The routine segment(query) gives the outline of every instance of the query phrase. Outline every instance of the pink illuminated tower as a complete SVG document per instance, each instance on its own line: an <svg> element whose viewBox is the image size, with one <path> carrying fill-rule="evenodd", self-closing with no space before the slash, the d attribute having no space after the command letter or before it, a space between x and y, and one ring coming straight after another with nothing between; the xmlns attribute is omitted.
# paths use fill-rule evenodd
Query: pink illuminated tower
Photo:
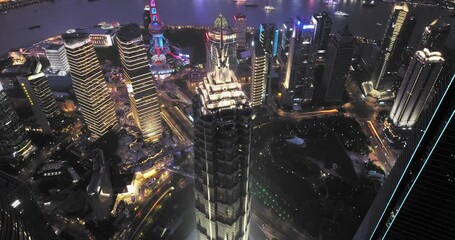
<svg viewBox="0 0 455 240"><path fill-rule="evenodd" d="M166 55L171 54L169 43L167 39L163 36L165 25L160 21L160 17L155 0L150 0L150 19L149 30L151 37L150 47L149 51L151 55L151 70L154 75L162 75L171 73L173 71L170 67L166 60Z"/></svg>

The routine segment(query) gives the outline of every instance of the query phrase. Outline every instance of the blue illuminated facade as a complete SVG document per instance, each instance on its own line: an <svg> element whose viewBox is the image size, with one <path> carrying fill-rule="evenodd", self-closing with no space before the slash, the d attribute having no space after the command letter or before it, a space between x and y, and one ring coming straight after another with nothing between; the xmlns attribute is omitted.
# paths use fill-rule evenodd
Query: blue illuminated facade
<svg viewBox="0 0 455 240"><path fill-rule="evenodd" d="M446 74L438 83L433 100L422 113L412 135L407 142L407 146L400 156L390 174L366 215L354 238L358 240L362 239L455 239L455 211L453 211L453 203L455 203L455 168L453 140L455 136L455 101L453 93L455 89L454 81L455 75L450 78L450 74Z"/></svg>
<svg viewBox="0 0 455 240"><path fill-rule="evenodd" d="M281 102L283 107L288 108L298 108L304 104L312 101L314 90L314 81L311 60L311 52L315 31L315 24L311 21L296 18L289 22L284 24L285 28L283 31L281 52L279 57L282 63L285 67L285 76L282 83L281 96ZM287 52L282 51L287 49Z"/></svg>

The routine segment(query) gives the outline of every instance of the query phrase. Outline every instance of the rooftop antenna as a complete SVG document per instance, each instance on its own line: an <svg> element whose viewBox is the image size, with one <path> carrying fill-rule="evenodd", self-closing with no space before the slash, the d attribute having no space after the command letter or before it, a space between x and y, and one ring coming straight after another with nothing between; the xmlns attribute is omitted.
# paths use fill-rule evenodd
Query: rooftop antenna
<svg viewBox="0 0 455 240"><path fill-rule="evenodd" d="M219 64L221 68L222 67L224 66L224 50L223 33L223 17L221 13L219 14L220 26L220 32L221 36L220 45Z"/></svg>

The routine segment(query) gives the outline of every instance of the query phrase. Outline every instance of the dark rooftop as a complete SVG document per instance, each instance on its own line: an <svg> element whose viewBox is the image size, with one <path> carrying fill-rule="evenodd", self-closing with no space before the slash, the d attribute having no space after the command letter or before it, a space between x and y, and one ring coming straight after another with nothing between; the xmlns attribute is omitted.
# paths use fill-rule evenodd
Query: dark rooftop
<svg viewBox="0 0 455 240"><path fill-rule="evenodd" d="M64 45L56 44L51 44L45 49L50 50L58 50Z"/></svg>
<svg viewBox="0 0 455 240"><path fill-rule="evenodd" d="M130 23L130 24L125 25L120 28L117 33L117 37L122 41L127 42L138 38L141 37L141 30L138 24L134 23Z"/></svg>

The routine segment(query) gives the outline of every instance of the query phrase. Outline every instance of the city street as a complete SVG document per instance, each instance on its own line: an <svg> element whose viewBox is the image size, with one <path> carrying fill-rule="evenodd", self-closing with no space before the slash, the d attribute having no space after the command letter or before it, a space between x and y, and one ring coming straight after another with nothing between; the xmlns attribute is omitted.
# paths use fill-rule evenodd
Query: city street
<svg viewBox="0 0 455 240"><path fill-rule="evenodd" d="M361 91L354 81L348 79L347 83L347 90L350 94L352 101L344 105L344 109L346 110L346 116L351 117L357 120L366 136L370 139L372 147L372 152L369 156L370 160L376 161L375 164L380 165L387 175L389 174L398 156L388 143L382 131L382 128L377 125L376 118L378 111L383 109L376 107L375 103L370 102L366 99Z"/></svg>

